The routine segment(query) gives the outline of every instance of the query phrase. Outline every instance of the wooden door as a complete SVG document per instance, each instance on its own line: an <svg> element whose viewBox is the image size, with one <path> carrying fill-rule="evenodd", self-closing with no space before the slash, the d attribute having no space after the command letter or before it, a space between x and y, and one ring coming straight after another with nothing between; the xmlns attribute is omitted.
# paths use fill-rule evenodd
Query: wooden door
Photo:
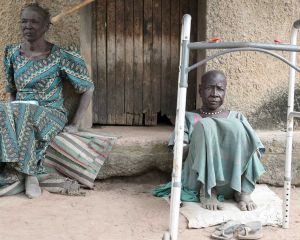
<svg viewBox="0 0 300 240"><path fill-rule="evenodd" d="M93 18L95 22L93 32L94 36L93 47L93 74L96 88L94 97L93 114L93 123L119 125L157 125L158 114L174 119L176 108L179 53L181 21L183 14L188 13L192 15L192 25L191 40L195 41L197 33L197 0L97 0L94 6ZM196 72L189 74L189 85L187 103L187 109L194 109L196 105ZM192 53L190 59L195 62L197 53Z"/></svg>

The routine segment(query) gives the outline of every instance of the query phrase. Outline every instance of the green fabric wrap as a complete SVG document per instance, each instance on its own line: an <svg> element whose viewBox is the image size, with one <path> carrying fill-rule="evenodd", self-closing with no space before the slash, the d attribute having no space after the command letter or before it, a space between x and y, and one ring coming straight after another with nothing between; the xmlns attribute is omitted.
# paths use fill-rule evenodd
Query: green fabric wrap
<svg viewBox="0 0 300 240"><path fill-rule="evenodd" d="M197 191L192 191L183 187L181 190L181 201L190 202L199 202L199 195ZM154 190L153 188L152 194L157 197L166 197L170 195L171 193L171 182L168 182L168 183L157 186Z"/></svg>
<svg viewBox="0 0 300 240"><path fill-rule="evenodd" d="M206 197L211 197L211 189L215 187L218 195L222 195L226 198L231 198L234 191L251 193L254 190L256 181L265 171L260 159L261 155L265 151L264 147L245 117L240 112L231 111L227 118L201 118L199 114L195 113L186 113L185 135L189 144L189 153L184 165L182 173L182 182L183 188L193 192L199 192L201 182L204 186ZM175 142L171 135L169 145Z"/></svg>

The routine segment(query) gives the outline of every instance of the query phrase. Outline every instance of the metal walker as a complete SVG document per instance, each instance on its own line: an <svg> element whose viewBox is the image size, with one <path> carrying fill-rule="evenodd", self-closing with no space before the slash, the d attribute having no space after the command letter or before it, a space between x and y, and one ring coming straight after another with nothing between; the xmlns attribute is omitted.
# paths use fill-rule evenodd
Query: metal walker
<svg viewBox="0 0 300 240"><path fill-rule="evenodd" d="M169 231L164 233L163 240L178 240L178 228L180 203L181 185L182 157L183 151L184 122L185 116L186 98L188 83L188 73L193 70L211 60L222 55L233 52L248 51L255 51L264 53L272 56L282 61L290 66L288 96L286 152L284 183L283 214L282 228L289 228L289 209L290 201L291 179L292 146L293 136L293 121L295 117L300 118L300 112L294 112L295 72L300 72L300 68L296 64L296 52L300 52L300 46L297 46L297 35L300 28L300 19L294 22L291 35L291 44L270 44L246 42L218 42L214 43L208 42L190 42L191 16L187 14L183 16L182 23L181 38L178 87L175 131L175 140L174 155L172 177L172 184L170 208ZM189 59L189 50L204 50L206 49L226 49L210 56L188 67ZM287 51L291 52L290 57L290 61L269 50L282 51Z"/></svg>

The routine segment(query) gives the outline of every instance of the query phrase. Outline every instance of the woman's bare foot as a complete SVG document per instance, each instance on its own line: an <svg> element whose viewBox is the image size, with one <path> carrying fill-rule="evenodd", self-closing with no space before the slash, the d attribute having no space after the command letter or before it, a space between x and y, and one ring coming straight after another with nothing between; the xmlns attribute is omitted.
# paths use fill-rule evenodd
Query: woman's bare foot
<svg viewBox="0 0 300 240"><path fill-rule="evenodd" d="M247 193L241 192L243 193L235 192L234 194L234 198L236 202L237 202L239 207L241 211L251 211L257 208L257 206L253 201L251 197L251 193Z"/></svg>
<svg viewBox="0 0 300 240"><path fill-rule="evenodd" d="M222 205L217 199L217 195L214 189L212 189L211 197L210 198L206 198L204 193L200 189L199 199L200 197L200 203L203 208L210 210L221 210L223 209Z"/></svg>
<svg viewBox="0 0 300 240"><path fill-rule="evenodd" d="M41 188L40 188L38 180L36 176L26 175L25 180L25 186L26 192L25 192L29 199L30 198L37 198L37 197L41 196Z"/></svg>

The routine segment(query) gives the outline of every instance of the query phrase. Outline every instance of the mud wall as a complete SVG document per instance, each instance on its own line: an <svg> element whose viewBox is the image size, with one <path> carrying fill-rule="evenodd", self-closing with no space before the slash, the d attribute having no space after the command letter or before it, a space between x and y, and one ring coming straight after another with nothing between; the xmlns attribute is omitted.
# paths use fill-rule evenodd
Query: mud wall
<svg viewBox="0 0 300 240"><path fill-rule="evenodd" d="M217 69L223 70L227 76L228 82L228 91L226 100L228 108L238 110L244 112L250 121L256 128L269 129L283 129L285 125L287 98L288 74L288 67L278 60L264 54L251 52L243 52L226 55L206 65L206 70ZM290 38L290 30L294 21L300 17L299 0L262 0L258 1L238 0L210 0L206 2L206 39L210 39L213 37L220 37L224 41L249 41L273 43L274 39L279 39L285 43L288 43ZM300 93L299 88L296 92L296 104L299 110L300 102ZM205 55L211 55L214 51L207 51ZM288 57L288 53L283 55ZM299 73L297 81L299 83Z"/></svg>

